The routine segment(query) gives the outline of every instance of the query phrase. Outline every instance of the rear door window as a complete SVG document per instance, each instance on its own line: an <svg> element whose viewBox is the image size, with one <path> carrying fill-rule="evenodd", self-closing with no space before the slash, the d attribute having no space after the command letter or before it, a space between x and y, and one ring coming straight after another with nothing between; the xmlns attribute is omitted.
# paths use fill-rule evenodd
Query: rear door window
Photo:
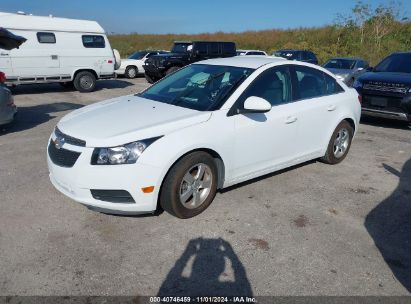
<svg viewBox="0 0 411 304"><path fill-rule="evenodd" d="M82 40L84 47L89 48L105 48L105 40L103 36L97 35L83 35L82 38Z"/></svg>
<svg viewBox="0 0 411 304"><path fill-rule="evenodd" d="M54 33L48 32L38 32L37 34L37 38L39 43L51 44L55 44L56 42L56 38Z"/></svg>

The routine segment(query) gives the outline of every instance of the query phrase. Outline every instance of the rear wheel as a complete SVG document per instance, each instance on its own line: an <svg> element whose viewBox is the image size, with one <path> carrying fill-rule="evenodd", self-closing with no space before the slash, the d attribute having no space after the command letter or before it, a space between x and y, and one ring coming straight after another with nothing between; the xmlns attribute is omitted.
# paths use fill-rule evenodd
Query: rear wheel
<svg viewBox="0 0 411 304"><path fill-rule="evenodd" d="M74 87L80 92L90 92L94 91L96 84L96 78L94 74L88 71L82 71L77 74L74 80Z"/></svg>
<svg viewBox="0 0 411 304"><path fill-rule="evenodd" d="M130 79L136 78L137 74L138 74L138 70L137 68L133 66L130 66L126 68L125 72L125 76Z"/></svg>
<svg viewBox="0 0 411 304"><path fill-rule="evenodd" d="M163 209L173 215L180 218L191 218L201 213L210 205L214 198L217 190L217 169L214 159L208 153L202 152L195 152L184 157L171 168L164 181L160 195L160 204Z"/></svg>
<svg viewBox="0 0 411 304"><path fill-rule="evenodd" d="M354 131L352 127L348 122L344 120L338 125L333 134L330 140L325 156L321 158L322 161L329 164L336 164L341 162L347 155L350 148L353 135Z"/></svg>

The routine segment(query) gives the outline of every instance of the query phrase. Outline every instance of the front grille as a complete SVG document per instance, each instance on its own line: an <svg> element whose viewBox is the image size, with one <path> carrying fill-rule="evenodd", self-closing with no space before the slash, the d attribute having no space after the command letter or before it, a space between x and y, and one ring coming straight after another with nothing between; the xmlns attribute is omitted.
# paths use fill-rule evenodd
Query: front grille
<svg viewBox="0 0 411 304"><path fill-rule="evenodd" d="M55 129L55 133L56 137L63 138L64 138L65 142L65 143L70 144L76 146L85 147L86 145L86 141L80 139L67 135L62 132L56 127Z"/></svg>
<svg viewBox="0 0 411 304"><path fill-rule="evenodd" d="M75 163L79 157L81 153L64 149L63 148L57 149L52 141L50 141L50 143L48 147L48 153L50 158L53 163L59 166L64 167L73 167Z"/></svg>
<svg viewBox="0 0 411 304"><path fill-rule="evenodd" d="M91 193L94 199L113 203L135 203L134 199L133 198L130 194L130 193L124 190L100 190L90 189Z"/></svg>

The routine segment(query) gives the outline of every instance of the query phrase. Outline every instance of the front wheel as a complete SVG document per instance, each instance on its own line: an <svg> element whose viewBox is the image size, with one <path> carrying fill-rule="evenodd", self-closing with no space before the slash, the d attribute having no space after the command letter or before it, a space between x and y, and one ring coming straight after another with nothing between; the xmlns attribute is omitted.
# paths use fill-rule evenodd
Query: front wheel
<svg viewBox="0 0 411 304"><path fill-rule="evenodd" d="M171 168L164 181L160 194L160 205L164 210L177 217L185 219L193 217L203 212L211 203L216 195L217 187L217 169L214 159L208 153L202 152L195 152L184 157Z"/></svg>
<svg viewBox="0 0 411 304"><path fill-rule="evenodd" d="M326 153L321 159L324 162L328 164L337 164L341 162L347 155L350 148L353 135L354 131L352 126L348 122L344 120L338 125L333 134L328 145Z"/></svg>
<svg viewBox="0 0 411 304"><path fill-rule="evenodd" d="M175 67L177 66L169 68L166 72L166 75L172 74L173 73L180 69L180 67Z"/></svg>
<svg viewBox="0 0 411 304"><path fill-rule="evenodd" d="M73 83L74 83L74 87L80 92L90 92L94 91L96 84L96 78L94 74L90 72L86 71L82 71L84 72L79 72L76 76Z"/></svg>

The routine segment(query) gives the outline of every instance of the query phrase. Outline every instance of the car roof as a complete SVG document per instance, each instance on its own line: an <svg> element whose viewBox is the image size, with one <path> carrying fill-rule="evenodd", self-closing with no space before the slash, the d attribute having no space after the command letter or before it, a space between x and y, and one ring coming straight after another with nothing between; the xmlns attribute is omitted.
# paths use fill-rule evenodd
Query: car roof
<svg viewBox="0 0 411 304"><path fill-rule="evenodd" d="M238 56L234 57L224 58L211 59L198 62L195 64L204 64L215 65L228 66L248 68L257 69L264 65L274 63L287 61L286 59L278 57L264 56Z"/></svg>

